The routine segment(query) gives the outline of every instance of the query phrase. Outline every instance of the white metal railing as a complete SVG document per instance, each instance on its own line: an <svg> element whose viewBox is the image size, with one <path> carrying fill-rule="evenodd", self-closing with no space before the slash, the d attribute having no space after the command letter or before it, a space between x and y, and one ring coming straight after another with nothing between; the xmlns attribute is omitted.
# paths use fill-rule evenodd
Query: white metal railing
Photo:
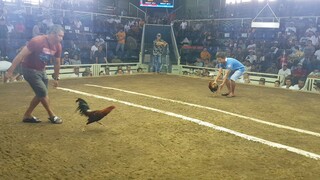
<svg viewBox="0 0 320 180"><path fill-rule="evenodd" d="M129 2L129 14L130 16L133 12L134 9L136 12L136 17L140 17L138 16L139 14L140 11L144 16L143 17L144 20L146 20L146 12L140 9L140 8L133 4Z"/></svg>
<svg viewBox="0 0 320 180"><path fill-rule="evenodd" d="M176 37L174 33L173 27L171 24L171 37L173 46L172 46L174 51L175 57L177 60L177 65L180 65L180 62L181 58L179 52L178 45L177 47Z"/></svg>

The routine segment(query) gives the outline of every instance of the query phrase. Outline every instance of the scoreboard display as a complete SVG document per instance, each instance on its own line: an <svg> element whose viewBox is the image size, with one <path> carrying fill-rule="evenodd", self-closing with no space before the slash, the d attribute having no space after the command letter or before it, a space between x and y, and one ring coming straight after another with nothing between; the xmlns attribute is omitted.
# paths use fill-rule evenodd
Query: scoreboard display
<svg viewBox="0 0 320 180"><path fill-rule="evenodd" d="M140 0L140 6L143 7L153 7L168 8L173 8L174 6L174 0Z"/></svg>

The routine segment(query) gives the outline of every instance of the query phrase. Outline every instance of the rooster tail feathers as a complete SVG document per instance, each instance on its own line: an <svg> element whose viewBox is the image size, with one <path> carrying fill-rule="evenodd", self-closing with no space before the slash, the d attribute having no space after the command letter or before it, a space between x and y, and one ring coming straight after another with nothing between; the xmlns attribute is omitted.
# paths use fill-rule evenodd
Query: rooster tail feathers
<svg viewBox="0 0 320 180"><path fill-rule="evenodd" d="M78 106L76 110L77 111L79 111L81 115L85 115L83 114L85 113L90 109L89 106L86 101L80 98L79 98L75 101L78 102Z"/></svg>

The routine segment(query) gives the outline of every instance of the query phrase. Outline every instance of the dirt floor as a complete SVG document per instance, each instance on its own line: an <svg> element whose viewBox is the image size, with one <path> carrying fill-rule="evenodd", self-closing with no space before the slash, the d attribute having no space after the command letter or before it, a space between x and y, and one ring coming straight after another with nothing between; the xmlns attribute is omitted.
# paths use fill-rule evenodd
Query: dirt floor
<svg viewBox="0 0 320 180"><path fill-rule="evenodd" d="M227 128L237 132L314 153L320 156L320 120L320 94L307 93L241 84L237 85L237 97L231 98L213 95L207 87L209 79L193 78L180 76L144 74L140 75L126 75L60 80L60 87L87 93L87 95L50 87L49 92L52 107L57 115L63 117L64 123L60 125L51 124L47 119L47 114L40 104L33 113L44 122L37 124L28 124L20 122L23 114L34 94L27 83L0 84L0 134L0 180L21 179L161 179L316 179L320 177L320 161L297 153L241 138L229 133L171 116L173 113ZM75 112L76 106L75 100L79 97L85 99L92 109L100 109L113 104L117 108L101 121L107 126L105 127L96 123L86 126L86 130L82 131L87 119ZM249 119L255 118L264 122L270 122L296 128L315 133L314 135L265 124ZM197 107L179 103L181 101L202 106ZM89 86L85 84L117 88L111 89ZM137 92L143 94L133 94L129 92ZM151 95L159 98L149 97L144 95ZM236 115L246 116L241 118ZM102 98L113 98L108 100Z"/></svg>

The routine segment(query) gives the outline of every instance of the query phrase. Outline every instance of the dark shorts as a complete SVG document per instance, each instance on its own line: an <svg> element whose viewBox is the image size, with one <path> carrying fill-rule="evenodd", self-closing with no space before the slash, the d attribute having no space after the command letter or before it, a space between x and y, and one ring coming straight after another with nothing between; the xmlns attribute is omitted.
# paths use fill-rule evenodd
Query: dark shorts
<svg viewBox="0 0 320 180"><path fill-rule="evenodd" d="M32 69L26 68L22 68L22 72L25 80L29 83L35 93L37 97L41 98L47 96L48 92L48 79L45 71L40 71Z"/></svg>

